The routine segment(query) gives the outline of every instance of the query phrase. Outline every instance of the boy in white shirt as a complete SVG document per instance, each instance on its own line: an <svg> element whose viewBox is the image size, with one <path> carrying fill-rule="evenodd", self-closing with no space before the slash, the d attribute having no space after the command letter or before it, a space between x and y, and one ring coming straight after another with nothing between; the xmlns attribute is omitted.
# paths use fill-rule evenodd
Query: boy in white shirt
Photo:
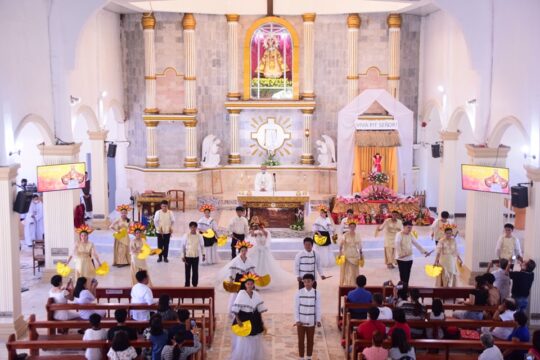
<svg viewBox="0 0 540 360"><path fill-rule="evenodd" d="M295 299L295 325L297 328L299 352L299 358L311 360L313 351L315 328L314 326L321 327L321 312L320 295L316 292L318 291L312 287L315 279L314 275L308 273L304 275L302 279L304 286L302 289L298 290ZM305 349L304 339L307 338L307 349ZM304 358L304 354L308 355Z"/></svg>
<svg viewBox="0 0 540 360"><path fill-rule="evenodd" d="M136 278L138 283L132 287L131 294L131 304L143 304L152 305L154 301L152 290L148 287L149 279L148 274L146 270L141 270L136 273ZM150 310L131 310L132 320L143 321L149 320L150 316Z"/></svg>
<svg viewBox="0 0 540 360"><path fill-rule="evenodd" d="M101 316L95 313L89 317L89 321L92 327L85 330L83 337L83 341L100 340L107 340L107 330L100 328ZM102 360L102 353L100 348L87 348L85 352L85 356L87 360Z"/></svg>

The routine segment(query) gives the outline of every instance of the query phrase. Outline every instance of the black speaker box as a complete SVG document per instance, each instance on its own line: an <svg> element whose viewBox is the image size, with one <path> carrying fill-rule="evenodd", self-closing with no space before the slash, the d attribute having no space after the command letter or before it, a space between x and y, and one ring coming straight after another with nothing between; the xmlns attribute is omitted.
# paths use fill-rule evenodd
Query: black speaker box
<svg viewBox="0 0 540 360"><path fill-rule="evenodd" d="M110 143L108 147L107 156L107 157L111 158L115 158L116 154L117 145L112 143Z"/></svg>
<svg viewBox="0 0 540 360"><path fill-rule="evenodd" d="M24 214L28 212L30 205L32 200L33 192L27 191L19 191L17 194L16 199L13 206L13 211L16 212L20 214Z"/></svg>
<svg viewBox="0 0 540 360"><path fill-rule="evenodd" d="M519 208L524 208L528 207L528 188L524 186L518 186L520 185L516 186L512 186L511 189L511 203L512 207Z"/></svg>
<svg viewBox="0 0 540 360"><path fill-rule="evenodd" d="M432 157L435 158L440 158L441 155L440 150L440 144L433 144L431 145Z"/></svg>

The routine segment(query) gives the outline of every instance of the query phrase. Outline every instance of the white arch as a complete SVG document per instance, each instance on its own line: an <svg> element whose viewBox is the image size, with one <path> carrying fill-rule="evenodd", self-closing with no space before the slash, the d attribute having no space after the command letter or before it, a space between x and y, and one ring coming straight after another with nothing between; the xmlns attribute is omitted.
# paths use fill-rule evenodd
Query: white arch
<svg viewBox="0 0 540 360"><path fill-rule="evenodd" d="M78 121L79 115L86 120L87 126L90 131L96 131L100 130L99 122L93 110L87 105L81 105L77 107L77 108L72 119L72 128L74 129L76 121Z"/></svg>
<svg viewBox="0 0 540 360"><path fill-rule="evenodd" d="M501 141L504 134L509 127L515 126L519 132L522 136L524 141L528 144L529 140L528 134L520 120L514 116L507 116L498 121L496 125L491 132L490 136L488 138L488 146L494 148L498 147Z"/></svg>
<svg viewBox="0 0 540 360"><path fill-rule="evenodd" d="M473 128L473 124L471 120L470 114L468 113L466 108L463 106L458 106L460 107L456 108L450 117L449 121L446 128L447 131L454 132L458 131L460 123L463 118L464 117L469 123L471 127L472 128Z"/></svg>
<svg viewBox="0 0 540 360"><path fill-rule="evenodd" d="M433 111L436 111L442 124L442 107L440 103L437 99L430 99L423 108L423 109L421 117L421 121L430 122L431 120L431 115Z"/></svg>
<svg viewBox="0 0 540 360"><path fill-rule="evenodd" d="M16 142L22 131L28 124L34 124L38 129L42 135L45 144L50 145L54 144L54 135L52 131L47 123L41 116L31 113L26 115L21 121L18 125L14 132L14 138L15 142Z"/></svg>

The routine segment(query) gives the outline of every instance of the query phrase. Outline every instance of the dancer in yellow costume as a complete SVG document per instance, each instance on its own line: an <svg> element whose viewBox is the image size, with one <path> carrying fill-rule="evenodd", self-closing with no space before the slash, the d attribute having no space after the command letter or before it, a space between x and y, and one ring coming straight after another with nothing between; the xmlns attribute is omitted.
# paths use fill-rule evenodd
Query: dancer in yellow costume
<svg viewBox="0 0 540 360"><path fill-rule="evenodd" d="M403 226L402 221L398 218L399 214L396 210L391 213L391 218L386 219L377 229L377 231L384 231L384 245L385 263L389 269L394 269L396 261L395 258L395 240L396 234L402 230Z"/></svg>
<svg viewBox="0 0 540 360"><path fill-rule="evenodd" d="M111 224L110 228L116 232L113 234L114 240L114 246L113 265L118 267L127 266L130 264L130 249L129 251L130 242L128 232L130 223L130 219L126 217L130 209L129 205L124 204L117 206L116 210L122 215Z"/></svg>
<svg viewBox="0 0 540 360"><path fill-rule="evenodd" d="M131 264L130 268L131 274L132 286L138 283L136 276L137 272L143 270L148 271L148 268L145 255L141 255L143 252L143 247L145 244L143 237L146 227L140 223L135 223L129 227L129 233L134 235L130 242ZM152 286L151 280L149 275L149 281L148 286Z"/></svg>
<svg viewBox="0 0 540 360"><path fill-rule="evenodd" d="M79 239L75 242L73 251L66 263L67 266L73 258L75 262L74 276L76 280L81 276L90 279L95 278L96 274L94 260L96 261L98 265L102 265L93 243L88 238L93 229L86 225L83 225L76 229L76 231L79 235Z"/></svg>
<svg viewBox="0 0 540 360"><path fill-rule="evenodd" d="M340 269L340 286L354 286L356 282L356 278L359 274L359 267L360 263L363 258L362 247L362 241L359 233L356 232L356 222L351 220L348 224L349 231L344 234L340 243L340 256L344 255L345 260Z"/></svg>
<svg viewBox="0 0 540 360"><path fill-rule="evenodd" d="M440 238L437 247L437 252L435 261L435 265L442 266L442 273L436 278L436 286L443 287L455 287L457 284L457 276L458 270L457 266L458 262L462 265L462 260L459 255L456 242L454 235L454 227L449 224L444 227L444 237Z"/></svg>

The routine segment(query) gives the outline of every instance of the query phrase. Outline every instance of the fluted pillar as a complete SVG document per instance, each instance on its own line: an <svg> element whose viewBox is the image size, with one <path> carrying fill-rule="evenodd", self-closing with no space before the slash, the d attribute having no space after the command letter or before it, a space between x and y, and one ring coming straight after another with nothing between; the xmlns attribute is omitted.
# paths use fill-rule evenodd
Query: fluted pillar
<svg viewBox="0 0 540 360"><path fill-rule="evenodd" d="M303 33L304 51L303 55L304 59L303 76L303 89L302 98L306 100L312 100L315 98L314 89L314 22L316 17L315 13L302 14L303 24Z"/></svg>
<svg viewBox="0 0 540 360"><path fill-rule="evenodd" d="M228 157L228 164L237 164L241 163L241 159L239 151L239 125L240 109L228 109L229 116L230 138L230 153Z"/></svg>
<svg viewBox="0 0 540 360"><path fill-rule="evenodd" d="M399 100L400 63L400 31L402 19L400 14L390 14L388 17L387 22L389 29L389 40L388 45L389 49L388 53L389 55L388 72L388 90L392 96Z"/></svg>
<svg viewBox="0 0 540 360"><path fill-rule="evenodd" d="M540 242L537 240L540 239L540 208L540 168L536 167L525 167L528 179L533 182L533 186L529 188L529 206L526 210L526 222L524 244L524 256L525 260L532 259L537 263L537 269L534 271L538 274L539 270L538 268L540 260ZM536 278L531 289L529 305L530 309L530 322L531 326L540 326L540 282Z"/></svg>
<svg viewBox="0 0 540 360"><path fill-rule="evenodd" d="M19 240L19 216L12 209L16 194L16 188L12 185L16 180L19 164L15 165L0 167L0 230L0 261L0 286L2 294L0 297L0 341L5 343L10 334L15 333L18 338L26 331L26 324L23 319L21 301L21 294Z"/></svg>
<svg viewBox="0 0 540 360"><path fill-rule="evenodd" d="M73 248L75 238L74 223L74 207L80 203L80 189L69 190L46 192L43 195L44 230L45 246L45 275L51 275L55 273L55 265L57 261L66 261L70 252ZM79 160L80 142L72 145L38 145L38 148L46 166L51 165L78 162Z"/></svg>
<svg viewBox="0 0 540 360"><path fill-rule="evenodd" d="M191 13L185 13L182 20L184 36L185 62L185 75L184 79L185 91L184 93L185 97L185 103L184 114L197 114L196 97L196 60L195 37L195 29L196 23L194 15Z"/></svg>
<svg viewBox="0 0 540 360"><path fill-rule="evenodd" d="M186 153L184 161L184 166L188 168L193 168L198 167L197 150L197 121L191 121L189 122L185 122L184 124L186 128L185 143Z"/></svg>
<svg viewBox="0 0 540 360"><path fill-rule="evenodd" d="M239 15L235 14L227 14L226 16L228 27L228 87L227 98L230 100L238 100L241 96L239 90L239 62L238 58L239 54L238 41L238 27Z"/></svg>
<svg viewBox="0 0 540 360"><path fill-rule="evenodd" d="M350 14L347 18L348 35L347 36L348 49L347 54L347 88L348 90L347 95L348 103L352 101L358 94L359 90L358 81L359 81L358 60L358 43L359 29L361 24L361 20L358 14Z"/></svg>
<svg viewBox="0 0 540 360"><path fill-rule="evenodd" d="M156 20L153 13L144 13L141 21L143 29L145 61L145 107L144 112L148 114L158 113L159 111L156 105L156 72L155 49L155 30Z"/></svg>
<svg viewBox="0 0 540 360"><path fill-rule="evenodd" d="M443 153L440 161L439 192L437 209L439 213L442 211L448 211L452 216L455 212L455 206L456 188L455 184L458 180L458 176L456 172L456 165L457 143L460 134L459 132L443 131L439 133L442 144Z"/></svg>
<svg viewBox="0 0 540 360"><path fill-rule="evenodd" d="M301 164L311 165L314 164L314 159L312 154L311 127L311 121L312 123L314 109L302 109L301 112L302 112L304 133L302 147Z"/></svg>
<svg viewBox="0 0 540 360"><path fill-rule="evenodd" d="M145 121L146 131L146 147L147 151L146 160L146 167L153 168L159 167L160 166L157 150L157 138L156 134L158 122L156 121Z"/></svg>
<svg viewBox="0 0 540 360"><path fill-rule="evenodd" d="M497 240L501 233L505 220L503 216L504 210L504 199L500 194L472 191L467 191L465 247L464 256L464 265L469 274L468 279L471 284L474 280L474 276L479 274L485 272L485 264L496 257L495 248ZM471 145L466 145L468 155L472 164L479 165L496 166L505 167L507 155L510 149L509 147L490 148Z"/></svg>
<svg viewBox="0 0 540 360"><path fill-rule="evenodd" d="M91 182L93 209L92 216L92 227L99 229L107 229L110 224L108 217L109 213L108 192L108 175L107 162L105 150L105 141L107 138L108 130L99 130L97 131L88 131L88 133L91 145L91 175Z"/></svg>

